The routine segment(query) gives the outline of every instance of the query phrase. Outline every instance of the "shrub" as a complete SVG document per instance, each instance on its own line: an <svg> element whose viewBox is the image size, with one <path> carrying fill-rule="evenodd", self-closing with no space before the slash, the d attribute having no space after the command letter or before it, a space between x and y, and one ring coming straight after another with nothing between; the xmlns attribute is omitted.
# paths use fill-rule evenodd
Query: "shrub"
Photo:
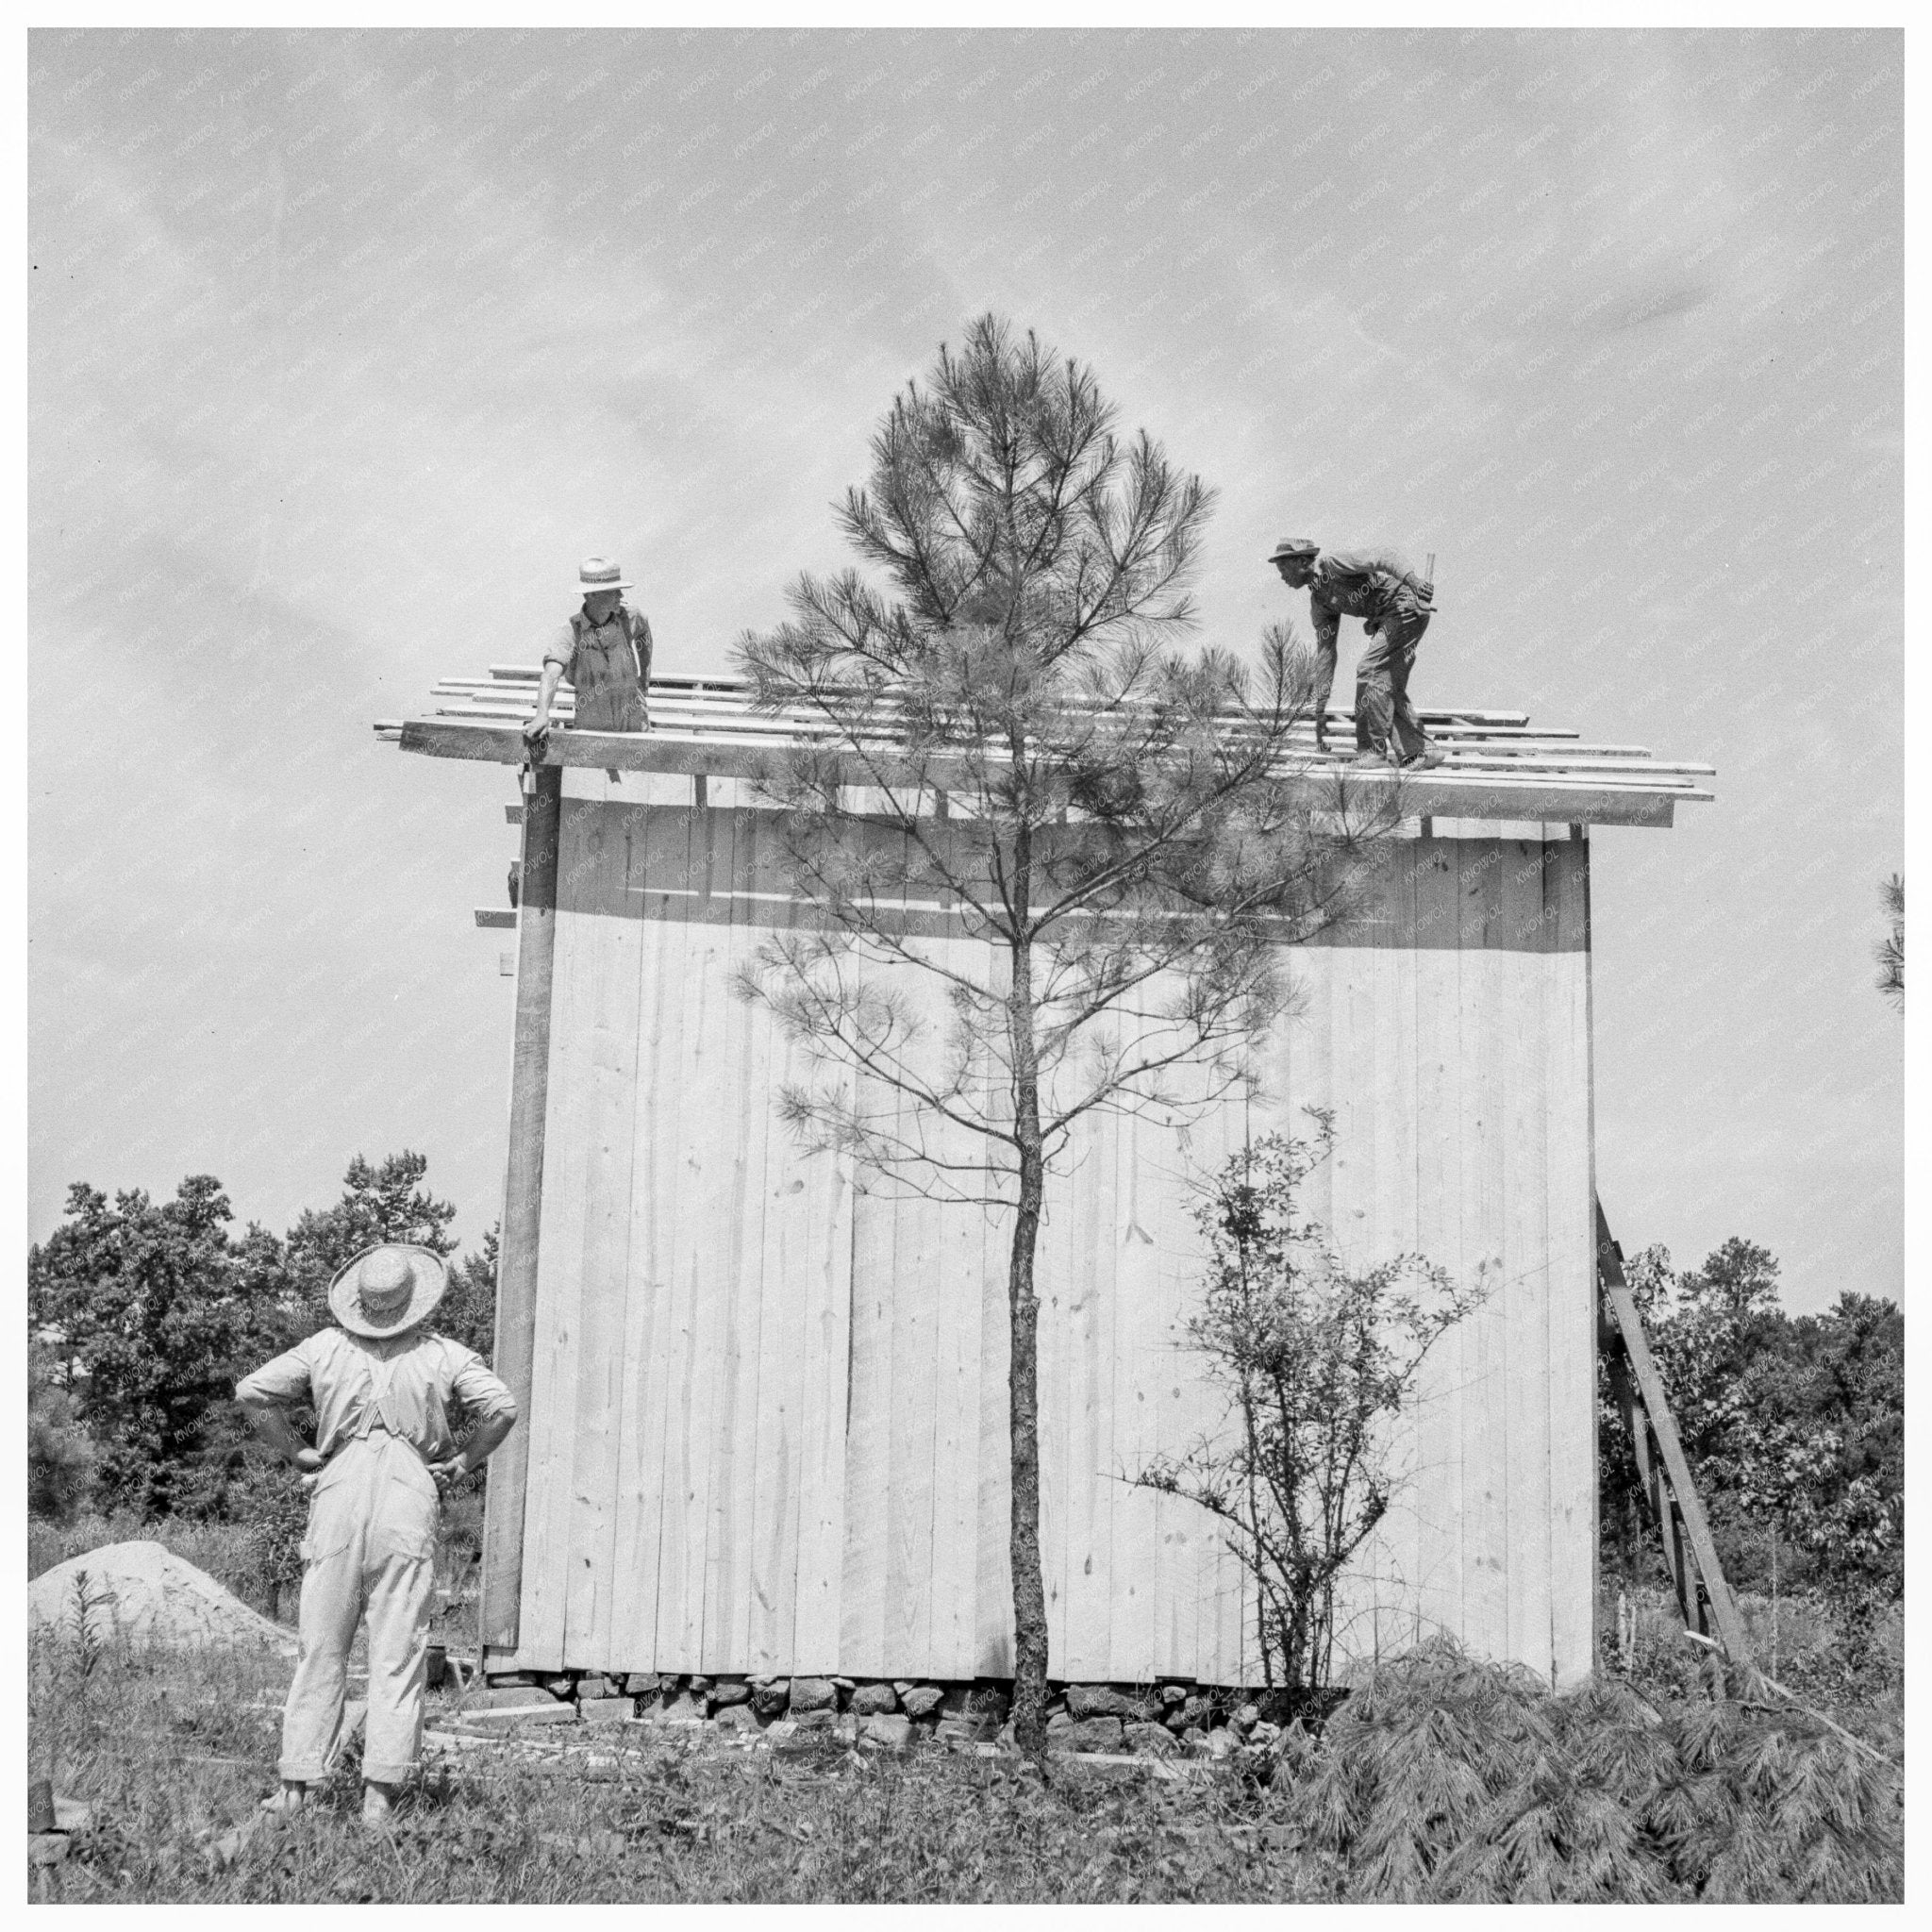
<svg viewBox="0 0 1932 1932"><path fill-rule="evenodd" d="M302 1574L301 1543L307 1528L308 1494L297 1471L262 1452L250 1455L242 1476L231 1491L231 1517L240 1533L253 1571L254 1588L246 1593L270 1615L279 1615L283 1593L299 1587Z"/></svg>
<svg viewBox="0 0 1932 1932"><path fill-rule="evenodd" d="M86 1507L93 1492L96 1457L92 1441L79 1422L71 1393L36 1375L30 1380L28 1424L28 1507L30 1515L62 1524L72 1522Z"/></svg>
<svg viewBox="0 0 1932 1932"><path fill-rule="evenodd" d="M1202 1190L1195 1214L1208 1255L1201 1306L1184 1331L1227 1398L1233 1425L1180 1453L1155 1457L1134 1478L1143 1487L1190 1498L1221 1521L1230 1546L1257 1586L1257 1632L1268 1685L1291 1690L1329 1684L1335 1646L1335 1581L1387 1513L1393 1482L1387 1456L1388 1424L1405 1408L1433 1343L1481 1302L1486 1284L1459 1285L1420 1255L1401 1255L1359 1273L1344 1266L1329 1229L1297 1210L1300 1184L1333 1151L1332 1115L1310 1108L1317 1131L1309 1142L1272 1132L1239 1148Z"/></svg>

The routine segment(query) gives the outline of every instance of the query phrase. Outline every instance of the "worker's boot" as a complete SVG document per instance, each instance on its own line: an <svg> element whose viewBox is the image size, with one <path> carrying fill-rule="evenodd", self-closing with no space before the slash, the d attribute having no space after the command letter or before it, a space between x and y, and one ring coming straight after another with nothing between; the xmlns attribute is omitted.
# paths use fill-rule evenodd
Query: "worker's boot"
<svg viewBox="0 0 1932 1932"><path fill-rule="evenodd" d="M260 1801L260 1810L274 1817L291 1817L304 1809L308 1800L307 1786L300 1782L284 1780L277 1792Z"/></svg>
<svg viewBox="0 0 1932 1932"><path fill-rule="evenodd" d="M364 1825L375 1828L387 1828L391 1822L393 1809L392 1787L373 1780L365 1780L361 1819Z"/></svg>
<svg viewBox="0 0 1932 1932"><path fill-rule="evenodd" d="M1412 757L1404 760L1402 768L1406 770L1428 770L1441 766L1445 760L1445 754L1438 747L1431 745Z"/></svg>
<svg viewBox="0 0 1932 1932"><path fill-rule="evenodd" d="M1390 762L1384 753L1372 747L1359 750L1351 762L1355 767L1365 768L1385 767Z"/></svg>

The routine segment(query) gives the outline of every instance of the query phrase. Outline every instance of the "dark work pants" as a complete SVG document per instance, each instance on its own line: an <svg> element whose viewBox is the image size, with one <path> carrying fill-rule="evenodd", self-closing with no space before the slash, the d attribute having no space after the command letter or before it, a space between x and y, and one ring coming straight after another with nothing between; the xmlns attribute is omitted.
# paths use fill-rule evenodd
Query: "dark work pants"
<svg viewBox="0 0 1932 1932"><path fill-rule="evenodd" d="M1381 621L1376 635L1368 640L1357 665L1355 713L1357 750L1378 750L1398 762L1420 755L1430 746L1407 696L1407 685L1418 644L1429 623L1429 613L1406 595L1396 599Z"/></svg>

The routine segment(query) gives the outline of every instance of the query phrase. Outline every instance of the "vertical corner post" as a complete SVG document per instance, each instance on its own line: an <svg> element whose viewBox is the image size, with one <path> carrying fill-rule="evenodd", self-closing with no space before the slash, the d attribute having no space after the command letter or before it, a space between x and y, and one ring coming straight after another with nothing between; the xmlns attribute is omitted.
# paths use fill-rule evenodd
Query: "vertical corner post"
<svg viewBox="0 0 1932 1932"><path fill-rule="evenodd" d="M561 802L561 767L538 766L525 811L519 917L519 951L508 1168L497 1279L494 1366L517 1401L520 1422L491 1460L487 1491L479 1641L485 1647L515 1647L519 1633L542 1185Z"/></svg>

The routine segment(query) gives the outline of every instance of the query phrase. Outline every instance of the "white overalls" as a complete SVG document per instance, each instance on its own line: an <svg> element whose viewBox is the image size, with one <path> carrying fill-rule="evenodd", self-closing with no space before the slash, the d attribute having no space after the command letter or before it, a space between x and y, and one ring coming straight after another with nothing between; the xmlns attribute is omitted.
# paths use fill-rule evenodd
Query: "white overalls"
<svg viewBox="0 0 1932 1932"><path fill-rule="evenodd" d="M326 1777L341 1745L347 1661L357 1625L367 1612L370 1689L362 1774L380 1784L404 1780L419 1759L439 1495L427 1464L455 1454L445 1406L454 1396L480 1418L515 1411L510 1391L470 1349L422 1329L377 1341L331 1327L273 1360L237 1386L238 1400L287 1403L308 1397L318 1411L317 1446L326 1462L314 1480L303 1557L298 1663L285 1710L279 1775L286 1782L311 1783Z"/></svg>

